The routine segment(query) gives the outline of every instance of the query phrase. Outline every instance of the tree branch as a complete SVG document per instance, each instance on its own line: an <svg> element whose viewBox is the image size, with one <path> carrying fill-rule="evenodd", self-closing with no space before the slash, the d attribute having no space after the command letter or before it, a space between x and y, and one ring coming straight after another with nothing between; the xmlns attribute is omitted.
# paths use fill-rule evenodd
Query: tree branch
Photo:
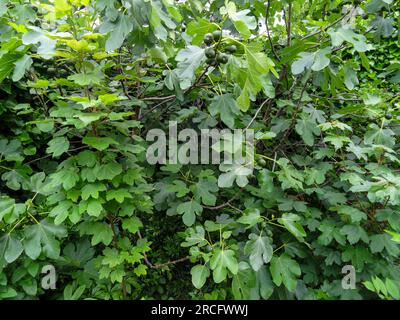
<svg viewBox="0 0 400 320"><path fill-rule="evenodd" d="M152 264L148 258L147 254L144 252L143 251L144 260L147 266L148 266L153 269L160 269L169 265L177 264L177 263L185 261L189 259L189 256L185 256L185 257L174 260L169 261L161 264ZM143 238L140 231L138 229L137 234L140 239L144 239Z"/></svg>
<svg viewBox="0 0 400 320"><path fill-rule="evenodd" d="M278 61L280 61L280 59L276 52L271 38L268 22L270 8L271 0L267 3L266 15L265 22L267 34L271 48L273 54Z"/></svg>
<svg viewBox="0 0 400 320"><path fill-rule="evenodd" d="M303 87L297 104L295 110L293 117L292 115L292 120L290 125L288 129L286 131L284 135L279 141L279 142L275 147L272 152L272 153L276 152L276 151L285 140L285 143L287 138L288 138L292 131L295 124L297 117L298 112L299 114L301 102L305 91L307 86L309 77L306 78L308 79L306 79Z"/></svg>
<svg viewBox="0 0 400 320"><path fill-rule="evenodd" d="M211 210L219 210L230 205L230 204L243 190L243 188L241 188L235 195L226 202L220 205L216 206L208 206L202 205L203 208Z"/></svg>

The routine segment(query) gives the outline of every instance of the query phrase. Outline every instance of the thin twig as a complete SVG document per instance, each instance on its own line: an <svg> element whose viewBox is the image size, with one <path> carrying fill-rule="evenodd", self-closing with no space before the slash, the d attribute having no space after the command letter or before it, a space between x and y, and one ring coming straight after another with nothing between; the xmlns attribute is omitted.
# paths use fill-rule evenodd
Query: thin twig
<svg viewBox="0 0 400 320"><path fill-rule="evenodd" d="M292 23L292 4L293 3L289 2L288 12L287 27L287 47L290 47L291 45L291 35L292 27L291 29Z"/></svg>
<svg viewBox="0 0 400 320"><path fill-rule="evenodd" d="M235 195L226 202L220 205L216 206L208 206L202 205L203 208L211 210L219 210L230 205L230 204L243 190L243 188L241 188Z"/></svg>
<svg viewBox="0 0 400 320"><path fill-rule="evenodd" d="M149 97L145 97L141 98L141 100L146 101L158 101L167 100L173 98L177 97L175 96L177 95L170 95L168 96L161 96Z"/></svg>
<svg viewBox="0 0 400 320"><path fill-rule="evenodd" d="M267 34L271 48L273 54L278 61L280 61L280 59L275 50L271 37L268 23L269 13L271 1L268 1L266 12L266 16L265 23Z"/></svg>
<svg viewBox="0 0 400 320"><path fill-rule="evenodd" d="M123 72L121 56L122 47L119 48L118 62L119 66L118 68L118 72L119 72L121 76L125 76L124 72ZM130 100L132 100L132 98L129 94L126 88L125 84L125 80L122 78L121 77L120 82L121 86L126 97Z"/></svg>
<svg viewBox="0 0 400 320"><path fill-rule="evenodd" d="M329 29L337 24L343 20L347 15L352 14L352 13L355 8L353 8L347 12L342 16L338 19L329 24L328 26L324 27L317 31L309 34L305 36L300 39L302 41L314 36L315 36L323 32L325 32Z"/></svg>
<svg viewBox="0 0 400 320"><path fill-rule="evenodd" d="M263 101L263 102L258 109L253 117L249 123L246 127L245 130L247 130L249 128L256 118L258 114L264 106L270 99L271 98L267 98L267 99Z"/></svg>
<svg viewBox="0 0 400 320"><path fill-rule="evenodd" d="M185 256L185 257L174 260L169 261L161 264L154 264L150 262L146 253L144 252L143 251L144 260L147 266L148 266L153 269L160 269L169 265L174 264L185 261L189 259L189 256ZM143 238L140 231L138 229L137 233L139 238L142 239L144 239Z"/></svg>
<svg viewBox="0 0 400 320"><path fill-rule="evenodd" d="M48 158L52 156L52 154L51 154L38 158L34 159L24 164L26 165L30 164L34 162L42 160ZM79 147L72 149L67 150L66 153L68 153L82 149L87 148L89 147L87 146L83 146Z"/></svg>
<svg viewBox="0 0 400 320"><path fill-rule="evenodd" d="M300 107L302 100L304 94L307 86L309 77L305 80L305 82L301 92L298 102L296 106L294 115L292 116L292 120L290 125L288 129L282 138L272 151L272 152L276 152L276 151L280 146L282 142L283 142L288 138L292 131L296 120L297 119L297 115L300 110Z"/></svg>
<svg viewBox="0 0 400 320"><path fill-rule="evenodd" d="M142 118L150 113L156 109L160 106L167 102L176 100L176 95L168 95L170 96L160 97L145 97L140 100L148 101L152 101L152 100L156 101L161 100L161 102L154 106L144 114L139 117L138 120L142 119ZM198 86L200 82L207 72L210 67L210 65L208 65L203 71L197 79L189 88L184 91L184 94L187 94L197 86Z"/></svg>

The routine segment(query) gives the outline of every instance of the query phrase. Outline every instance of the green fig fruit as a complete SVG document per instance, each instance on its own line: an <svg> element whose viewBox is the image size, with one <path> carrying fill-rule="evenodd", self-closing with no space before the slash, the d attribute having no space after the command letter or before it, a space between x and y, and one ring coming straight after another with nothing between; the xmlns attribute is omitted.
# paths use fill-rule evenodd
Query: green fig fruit
<svg viewBox="0 0 400 320"><path fill-rule="evenodd" d="M217 60L219 63L224 64L228 62L228 56L225 54L222 53L217 56Z"/></svg>
<svg viewBox="0 0 400 320"><path fill-rule="evenodd" d="M207 58L215 58L216 54L215 50L212 48L208 48L205 50L205 54Z"/></svg>
<svg viewBox="0 0 400 320"><path fill-rule="evenodd" d="M232 54L236 52L237 51L237 47L235 45L231 45L226 48L227 52L228 52Z"/></svg>
<svg viewBox="0 0 400 320"><path fill-rule="evenodd" d="M214 38L213 39L213 34L209 33L207 33L206 35L205 33L203 40L205 44L209 45L213 42Z"/></svg>
<svg viewBox="0 0 400 320"><path fill-rule="evenodd" d="M219 41L222 35L222 32L219 30L217 30L212 33L212 34L214 41Z"/></svg>

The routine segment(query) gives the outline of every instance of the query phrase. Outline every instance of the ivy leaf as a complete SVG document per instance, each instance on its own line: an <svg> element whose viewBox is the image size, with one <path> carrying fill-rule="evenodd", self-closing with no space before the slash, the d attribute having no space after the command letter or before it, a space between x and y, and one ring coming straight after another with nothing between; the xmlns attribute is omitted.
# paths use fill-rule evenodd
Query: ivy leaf
<svg viewBox="0 0 400 320"><path fill-rule="evenodd" d="M238 270L238 263L235 256L235 251L228 249L229 250L217 249L210 260L210 266L213 271L213 278L215 283L220 283L225 280L229 269L232 274L237 274Z"/></svg>
<svg viewBox="0 0 400 320"><path fill-rule="evenodd" d="M279 286L283 283L290 292L294 292L296 288L297 284L297 277L301 275L301 270L299 264L294 260L290 258L288 254L285 253L280 256L272 258L270 268L271 273L273 282L278 286Z"/></svg>
<svg viewBox="0 0 400 320"><path fill-rule="evenodd" d="M48 146L49 146L46 150L47 153L52 154L53 157L58 157L67 151L68 151L70 145L68 139L67 141L66 137L57 137L49 141Z"/></svg>
<svg viewBox="0 0 400 320"><path fill-rule="evenodd" d="M249 235L249 241L247 241L244 250L245 254L249 255L249 260L250 264L254 271L258 271L262 267L264 263L266 264L272 259L273 249L271 245L271 239L265 236L257 235L253 233Z"/></svg>
<svg viewBox="0 0 400 320"><path fill-rule="evenodd" d="M189 226L193 225L196 219L196 215L200 215L200 214L203 210L203 208L197 201L193 200L179 204L177 210L178 214L184 215L182 217L182 218L185 225Z"/></svg>
<svg viewBox="0 0 400 320"><path fill-rule="evenodd" d="M194 286L198 289L201 289L204 285L206 281L210 274L210 272L208 268L206 266L202 265L197 265L193 267L192 266L191 272L192 278L192 282Z"/></svg>
<svg viewBox="0 0 400 320"><path fill-rule="evenodd" d="M209 111L212 116L220 115L221 120L230 128L234 128L234 124L235 116L239 114L239 110L237 107L236 102L233 98L231 94L225 94L214 97L211 103L208 108Z"/></svg>

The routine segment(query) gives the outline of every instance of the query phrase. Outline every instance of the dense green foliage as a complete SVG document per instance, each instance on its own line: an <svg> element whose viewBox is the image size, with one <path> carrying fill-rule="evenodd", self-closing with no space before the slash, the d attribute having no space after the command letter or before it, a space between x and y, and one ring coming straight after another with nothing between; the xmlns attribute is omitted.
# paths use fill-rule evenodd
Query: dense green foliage
<svg viewBox="0 0 400 320"><path fill-rule="evenodd" d="M180 299L400 299L400 157L400 94L399 1L393 0L283 0L279 1L243 0L191 0L175 2L170 0L0 0L0 299ZM146 134L150 128L165 128L174 119L180 128L253 128L257 134L255 170L247 176L236 175L247 168L212 165L149 165L146 161ZM41 286L42 267L53 264L57 275L56 290L46 290ZM341 284L344 265L355 266L357 288L345 290Z"/></svg>

